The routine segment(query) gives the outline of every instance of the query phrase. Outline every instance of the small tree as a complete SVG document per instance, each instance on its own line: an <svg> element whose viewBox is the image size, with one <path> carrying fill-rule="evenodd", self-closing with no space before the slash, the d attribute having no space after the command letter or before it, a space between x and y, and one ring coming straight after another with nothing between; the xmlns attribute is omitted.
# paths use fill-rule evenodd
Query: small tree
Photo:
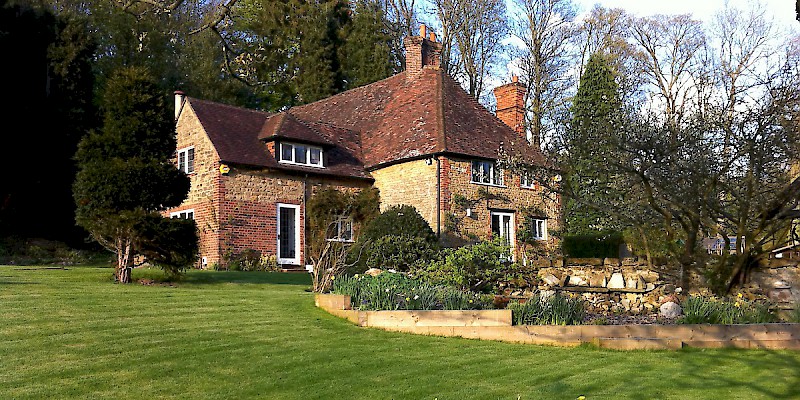
<svg viewBox="0 0 800 400"><path fill-rule="evenodd" d="M79 170L72 190L77 207L76 223L87 230L96 241L117 255L115 278L120 283L130 283L130 271L137 254L146 255L153 262L174 273L191 264L197 255L197 234L194 222L166 219L158 212L180 204L189 192L189 178L172 164L171 158L176 145L171 114L147 70L138 68L125 68L109 79L104 100L104 124L101 131L92 132L81 141L76 156Z"/></svg>

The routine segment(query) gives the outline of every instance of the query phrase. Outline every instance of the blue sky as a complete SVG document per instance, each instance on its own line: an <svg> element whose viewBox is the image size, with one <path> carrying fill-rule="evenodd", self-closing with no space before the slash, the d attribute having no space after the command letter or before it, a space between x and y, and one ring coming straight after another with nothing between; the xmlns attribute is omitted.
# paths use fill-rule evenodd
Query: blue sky
<svg viewBox="0 0 800 400"><path fill-rule="evenodd" d="M758 3L765 9L767 17L773 17L777 25L794 29L800 28L800 22L795 21L795 0L761 0L757 2L753 0L654 0L575 0L584 13L589 10L597 3L606 8L621 8L636 16L646 16L656 14L683 14L688 13L694 15L697 19L708 21L718 11L727 6L731 6L742 9L748 9L749 5Z"/></svg>

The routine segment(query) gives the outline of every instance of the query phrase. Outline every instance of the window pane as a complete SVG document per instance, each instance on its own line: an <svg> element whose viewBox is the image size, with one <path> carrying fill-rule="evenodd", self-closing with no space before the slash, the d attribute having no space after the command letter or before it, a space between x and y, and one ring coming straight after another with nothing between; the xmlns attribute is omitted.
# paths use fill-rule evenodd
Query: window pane
<svg viewBox="0 0 800 400"><path fill-rule="evenodd" d="M194 172L194 168L195 152L194 148L190 148L187 152L187 167L186 172L188 173L192 173Z"/></svg>
<svg viewBox="0 0 800 400"><path fill-rule="evenodd" d="M282 142L281 147L281 160L286 161L292 161L293 147L292 145L288 144L283 144Z"/></svg>
<svg viewBox="0 0 800 400"><path fill-rule="evenodd" d="M307 164L306 151L306 147L297 145L295 147L295 160L294 158L295 163L303 164Z"/></svg>
<svg viewBox="0 0 800 400"><path fill-rule="evenodd" d="M315 148L310 148L310 159L309 163L313 165L321 165L321 149Z"/></svg>
<svg viewBox="0 0 800 400"><path fill-rule="evenodd" d="M178 154L178 169L185 172L186 162L186 152L182 151L181 150Z"/></svg>
<svg viewBox="0 0 800 400"><path fill-rule="evenodd" d="M503 183L502 175L502 171L493 164L491 163L487 163L487 164L491 171L491 175L492 179L491 183L497 185L502 185Z"/></svg>
<svg viewBox="0 0 800 400"><path fill-rule="evenodd" d="M192 211L190 211L186 213L186 219L190 219L193 220L194 218L194 212Z"/></svg>
<svg viewBox="0 0 800 400"><path fill-rule="evenodd" d="M341 222L341 224L340 239L344 241L348 241L352 240L352 221L348 220L345 220Z"/></svg>

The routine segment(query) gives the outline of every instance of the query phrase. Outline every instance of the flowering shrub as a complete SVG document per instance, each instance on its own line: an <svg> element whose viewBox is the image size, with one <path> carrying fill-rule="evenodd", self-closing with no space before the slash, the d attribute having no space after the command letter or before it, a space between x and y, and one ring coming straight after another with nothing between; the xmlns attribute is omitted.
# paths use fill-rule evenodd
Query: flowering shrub
<svg viewBox="0 0 800 400"><path fill-rule="evenodd" d="M585 315L585 305L583 299L579 297L571 297L556 293L548 296L547 297L538 292L535 295L524 303L514 302L509 303L507 308L512 310L512 320L515 325L576 325L581 323Z"/></svg>
<svg viewBox="0 0 800 400"><path fill-rule="evenodd" d="M352 307L363 310L436 310L479 309L490 308L490 304L484 296L473 293L462 291L452 287L433 285L419 281L398 273L383 273L375 277L364 275L356 275L352 277L341 277L336 279L333 284L333 293L351 296Z"/></svg>
<svg viewBox="0 0 800 400"><path fill-rule="evenodd" d="M498 292L499 284L504 278L507 272L513 269L509 261L512 257L509 248L501 238L495 238L490 241L485 241L471 245L462 247L442 250L439 260L435 260L427 265L417 266L413 270L414 274L431 283L457 287L464 290L489 293Z"/></svg>
<svg viewBox="0 0 800 400"><path fill-rule="evenodd" d="M745 324L774 322L777 317L769 310L769 305L747 300L740 294L734 299L720 299L715 297L689 296L682 304L684 315L678 322L685 324L699 324L703 323L714 324Z"/></svg>

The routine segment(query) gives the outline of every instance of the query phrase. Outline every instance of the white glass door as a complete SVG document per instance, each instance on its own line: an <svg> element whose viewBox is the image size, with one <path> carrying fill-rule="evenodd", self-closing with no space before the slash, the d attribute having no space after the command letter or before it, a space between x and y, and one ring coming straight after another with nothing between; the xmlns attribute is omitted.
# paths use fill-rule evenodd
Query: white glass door
<svg viewBox="0 0 800 400"><path fill-rule="evenodd" d="M300 206L296 205L282 204L279 203L277 209L277 229L278 233L277 238L277 262L280 264L287 264L300 265L300 232L299 228Z"/></svg>

